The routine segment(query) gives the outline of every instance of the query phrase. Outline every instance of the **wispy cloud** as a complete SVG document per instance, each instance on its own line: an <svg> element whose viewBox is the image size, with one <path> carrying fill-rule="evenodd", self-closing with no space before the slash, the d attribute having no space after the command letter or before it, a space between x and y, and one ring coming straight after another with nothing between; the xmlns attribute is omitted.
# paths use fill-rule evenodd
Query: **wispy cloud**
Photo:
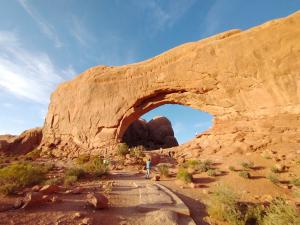
<svg viewBox="0 0 300 225"><path fill-rule="evenodd" d="M171 0L167 1L164 1L164 7L162 6L161 1L153 0L151 1L133 1L134 6L143 9L145 12L146 19L148 19L147 23L148 22L147 26L151 28L154 33L154 34L167 28L171 28L177 21L181 19L184 15L196 1L197 0L185 0L175 1Z"/></svg>
<svg viewBox="0 0 300 225"><path fill-rule="evenodd" d="M60 40L54 27L45 20L29 3L27 0L17 0L24 9L32 18L37 24L39 28L48 38L54 42L55 47L62 47L63 44L62 43Z"/></svg>
<svg viewBox="0 0 300 225"><path fill-rule="evenodd" d="M75 16L72 16L72 20L71 25L72 23L70 30L73 37L82 45L86 47L87 47L91 44L95 44L96 40L95 36L86 28L86 26L82 20Z"/></svg>
<svg viewBox="0 0 300 225"><path fill-rule="evenodd" d="M56 85L64 80L63 78L70 69L60 71L53 63L47 54L40 52L34 52L24 48L16 34L11 32L0 31L0 87L2 87L1 91L5 91L15 95L15 96L43 104L48 104L50 94L54 89Z"/></svg>

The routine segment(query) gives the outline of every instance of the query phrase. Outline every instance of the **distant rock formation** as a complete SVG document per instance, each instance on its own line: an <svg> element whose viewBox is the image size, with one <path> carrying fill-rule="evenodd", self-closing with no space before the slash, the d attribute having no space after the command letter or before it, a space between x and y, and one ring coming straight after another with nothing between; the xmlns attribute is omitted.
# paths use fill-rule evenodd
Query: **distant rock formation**
<svg viewBox="0 0 300 225"><path fill-rule="evenodd" d="M25 154L31 151L40 145L40 143L42 139L42 128L34 128L25 131L18 136L12 135L0 135L0 154L10 155L14 155Z"/></svg>
<svg viewBox="0 0 300 225"><path fill-rule="evenodd" d="M128 128L123 136L122 142L127 143L130 147L134 146L143 145L147 149L151 149L168 148L178 146L177 140L174 136L174 132L170 121L165 117L159 116L154 118L148 122L142 119L139 119L133 122Z"/></svg>
<svg viewBox="0 0 300 225"><path fill-rule="evenodd" d="M114 146L122 139L129 125L147 112L163 104L183 104L209 113L214 116L212 128L192 140L193 146L198 149L209 149L214 152L219 151L237 151L242 152L270 149L290 148L299 149L300 141L300 45L300 12L297 12L286 18L274 20L245 31L231 30L202 40L181 45L146 61L123 66L98 66L87 70L75 78L60 85L52 95L50 104L43 130L43 137L41 145L43 152L49 151L59 157L73 157L83 153L98 154L108 146ZM189 153L188 147L181 150Z"/></svg>

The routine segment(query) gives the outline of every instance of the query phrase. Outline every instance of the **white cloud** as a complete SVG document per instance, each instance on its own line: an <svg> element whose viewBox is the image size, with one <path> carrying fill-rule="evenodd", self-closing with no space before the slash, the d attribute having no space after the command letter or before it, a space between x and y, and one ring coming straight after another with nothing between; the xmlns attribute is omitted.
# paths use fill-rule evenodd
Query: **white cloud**
<svg viewBox="0 0 300 225"><path fill-rule="evenodd" d="M18 97L34 101L43 104L48 104L50 94L54 89L56 85L64 80L63 76L70 72L70 68L61 72L55 66L47 54L40 52L35 52L25 49L21 44L16 34L11 32L1 31L0 32L0 85L1 89Z"/></svg>
<svg viewBox="0 0 300 225"><path fill-rule="evenodd" d="M165 7L162 7L162 3L156 0L151 0L153 1L133 1L133 4L137 7L141 8L142 9L146 12L145 14L148 19L149 24L146 25L151 28L152 32L154 32L154 34L159 31L172 27L190 8L196 1L196 0L165 1Z"/></svg>
<svg viewBox="0 0 300 225"><path fill-rule="evenodd" d="M40 29L48 38L54 42L56 48L57 47L62 47L63 44L62 43L60 40L54 27L45 20L33 7L29 4L27 0L18 0L20 4L24 9L32 18L37 24Z"/></svg>

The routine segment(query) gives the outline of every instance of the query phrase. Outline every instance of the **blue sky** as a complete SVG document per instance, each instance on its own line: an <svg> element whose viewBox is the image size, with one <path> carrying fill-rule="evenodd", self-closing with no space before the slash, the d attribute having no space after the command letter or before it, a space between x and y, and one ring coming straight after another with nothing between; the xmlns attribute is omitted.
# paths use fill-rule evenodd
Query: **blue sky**
<svg viewBox="0 0 300 225"><path fill-rule="evenodd" d="M245 29L255 26L271 19L286 16L300 9L300 1L292 0L176 0L53 0L49 1L41 0L0 0L0 134L9 133L17 134L26 129L42 125L48 108L50 94L59 83L70 79L93 65L121 65L145 60L183 43L198 40L229 29ZM186 135L193 137L195 133L195 129L186 129L207 122L207 116L194 116L195 111L174 106L165 106L156 114L171 113L171 120L175 128L184 126L176 134L181 141L187 140ZM179 110L177 114L172 113Z"/></svg>

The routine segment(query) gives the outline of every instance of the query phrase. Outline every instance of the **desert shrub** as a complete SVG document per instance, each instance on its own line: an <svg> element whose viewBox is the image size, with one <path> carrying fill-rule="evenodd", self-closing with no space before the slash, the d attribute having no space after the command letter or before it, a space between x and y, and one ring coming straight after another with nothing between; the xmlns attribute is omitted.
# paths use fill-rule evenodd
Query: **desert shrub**
<svg viewBox="0 0 300 225"><path fill-rule="evenodd" d="M251 177L250 173L246 171L241 171L240 173L239 171L239 176L244 177L242 178L249 179Z"/></svg>
<svg viewBox="0 0 300 225"><path fill-rule="evenodd" d="M52 178L45 181L45 184L48 185L58 185L62 183L63 182L63 178L59 177L60 178Z"/></svg>
<svg viewBox="0 0 300 225"><path fill-rule="evenodd" d="M212 163L214 163L210 160L206 160L202 161L198 160L190 160L186 162L183 165L184 168L190 168L200 172L206 172L210 169L212 169Z"/></svg>
<svg viewBox="0 0 300 225"><path fill-rule="evenodd" d="M234 166L230 166L227 168L231 171L236 171L236 168Z"/></svg>
<svg viewBox="0 0 300 225"><path fill-rule="evenodd" d="M82 154L84 155L80 155L75 159L77 160L75 160L78 165L82 165L90 160L90 155L88 154Z"/></svg>
<svg viewBox="0 0 300 225"><path fill-rule="evenodd" d="M145 150L144 146L138 146L131 148L129 152L130 152L130 156L133 157L137 158L141 158L145 156L144 152Z"/></svg>
<svg viewBox="0 0 300 225"><path fill-rule="evenodd" d="M270 168L271 172L274 173L279 173L282 172L278 169L280 168L278 168L274 166Z"/></svg>
<svg viewBox="0 0 300 225"><path fill-rule="evenodd" d="M76 176L71 176L73 175L69 176L65 176L64 179L64 185L67 186L73 185L76 181L77 183L78 177Z"/></svg>
<svg viewBox="0 0 300 225"><path fill-rule="evenodd" d="M158 168L159 172L162 177L169 177L169 167L166 165L160 165Z"/></svg>
<svg viewBox="0 0 300 225"><path fill-rule="evenodd" d="M265 214L265 207L262 205L247 205L247 206L244 213L244 220L246 225L263 225L262 222L263 217Z"/></svg>
<svg viewBox="0 0 300 225"><path fill-rule="evenodd" d="M177 179L184 182L185 183L191 183L193 179L192 175L189 173L188 172L185 168L180 168L176 176Z"/></svg>
<svg viewBox="0 0 300 225"><path fill-rule="evenodd" d="M269 179L272 183L277 184L279 183L279 179L278 179L277 175L273 174L269 174L267 177L267 179Z"/></svg>
<svg viewBox="0 0 300 225"><path fill-rule="evenodd" d="M125 143L119 143L117 146L116 153L117 151L117 155L124 157L127 155L125 154L129 154L129 148L127 144Z"/></svg>
<svg viewBox="0 0 300 225"><path fill-rule="evenodd" d="M296 209L287 203L284 199L280 198L276 198L271 202L269 207L267 208L266 209L265 215L262 221L262 225L296 225L300 224L300 216Z"/></svg>
<svg viewBox="0 0 300 225"><path fill-rule="evenodd" d="M88 173L93 176L98 177L102 175L107 174L108 170L108 165L103 163L103 160L100 159L95 157L83 165L82 168L85 173Z"/></svg>
<svg viewBox="0 0 300 225"><path fill-rule="evenodd" d="M17 163L10 165L1 169L0 170L0 185L1 189L0 191L4 194L10 194L20 189L33 185L38 184L45 180L47 170L41 166L40 165L36 165L29 163Z"/></svg>
<svg viewBox="0 0 300 225"><path fill-rule="evenodd" d="M210 169L207 171L207 175L210 176L217 176L218 175L218 171L214 169Z"/></svg>
<svg viewBox="0 0 300 225"><path fill-rule="evenodd" d="M40 157L41 153L41 149L35 149L25 155L25 159L28 160L34 160Z"/></svg>
<svg viewBox="0 0 300 225"><path fill-rule="evenodd" d="M238 198L237 196L232 190L225 186L218 185L215 189L211 197L209 206L208 207L208 212L210 216L216 219L221 221L225 221L233 225L244 225L244 219L242 214L239 209L238 204Z"/></svg>
<svg viewBox="0 0 300 225"><path fill-rule="evenodd" d="M247 161L249 162L242 162L241 165L244 169L252 169L254 167L254 163L251 161Z"/></svg>
<svg viewBox="0 0 300 225"><path fill-rule="evenodd" d="M78 179L83 178L85 176L85 172L82 168L76 167L70 167L72 168L68 168L65 173L65 177L72 176L78 177L76 178Z"/></svg>
<svg viewBox="0 0 300 225"><path fill-rule="evenodd" d="M295 186L300 187L300 178L296 178L292 180L291 179L291 184L293 184Z"/></svg>

